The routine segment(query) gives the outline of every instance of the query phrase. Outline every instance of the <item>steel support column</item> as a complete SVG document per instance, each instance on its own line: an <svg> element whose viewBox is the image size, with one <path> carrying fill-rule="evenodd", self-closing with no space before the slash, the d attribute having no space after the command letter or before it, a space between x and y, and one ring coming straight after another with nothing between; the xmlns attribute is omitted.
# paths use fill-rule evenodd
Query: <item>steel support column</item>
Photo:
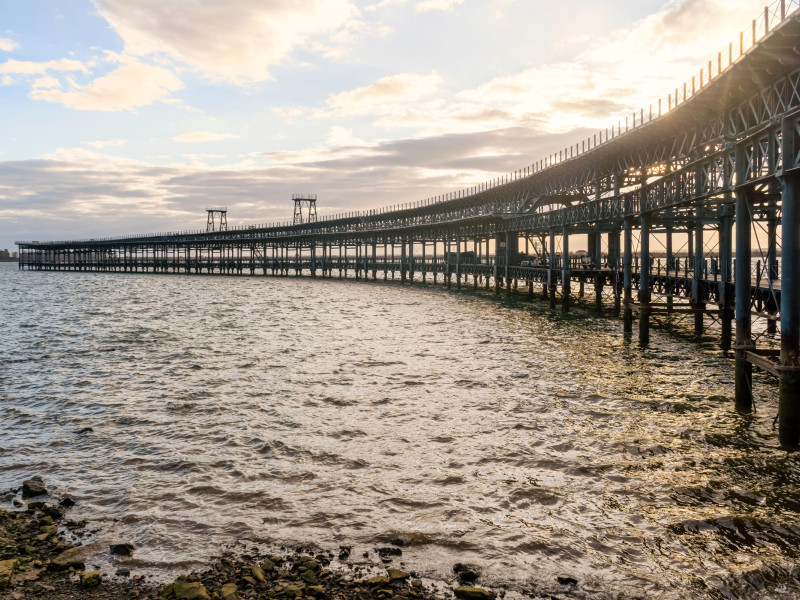
<svg viewBox="0 0 800 600"><path fill-rule="evenodd" d="M651 311L650 302L650 253L649 246L651 216L645 213L641 218L640 246L641 262L639 285L639 342L641 346L645 346L649 345L650 327L650 315Z"/></svg>
<svg viewBox="0 0 800 600"><path fill-rule="evenodd" d="M782 177L782 235L781 278L781 349L779 371L779 407L778 422L780 443L785 447L795 449L800 443L800 174L792 173ZM785 118L782 124L783 160L787 162L792 161L798 151L794 120Z"/></svg>
<svg viewBox="0 0 800 600"><path fill-rule="evenodd" d="M736 353L735 366L735 403L738 410L748 412L752 410L752 366L746 357L746 352L753 349L754 345L751 334L751 315L750 310L751 288L751 218L748 195L746 189L740 188L736 190L736 252L735 275L735 301L736 331L735 348ZM740 186L744 178L745 166L744 149L739 145L736 152L737 182Z"/></svg>
<svg viewBox="0 0 800 600"><path fill-rule="evenodd" d="M569 312L570 292L570 276L569 253L569 230L567 226L564 226L562 232L563 239L562 242L562 312Z"/></svg>
<svg viewBox="0 0 800 600"><path fill-rule="evenodd" d="M623 329L626 334L632 333L633 318L632 307L632 262L633 258L632 245L632 233L633 217L625 217L623 234L624 238L623 277Z"/></svg>
<svg viewBox="0 0 800 600"><path fill-rule="evenodd" d="M695 335L699 337L703 334L704 315L703 312L706 306L706 299L702 287L702 281L704 277L704 266L705 262L704 251L704 234L703 211L702 207L698 206L696 212L695 244L694 263L694 276L692 282L692 292L691 296L693 305L696 310L694 314L694 325Z"/></svg>
<svg viewBox="0 0 800 600"><path fill-rule="evenodd" d="M732 329L731 321L733 317L732 310L733 303L731 296L732 252L732 235L733 219L730 206L725 206L720 220L719 235L720 280L718 289L721 326L721 348L726 351L731 349Z"/></svg>

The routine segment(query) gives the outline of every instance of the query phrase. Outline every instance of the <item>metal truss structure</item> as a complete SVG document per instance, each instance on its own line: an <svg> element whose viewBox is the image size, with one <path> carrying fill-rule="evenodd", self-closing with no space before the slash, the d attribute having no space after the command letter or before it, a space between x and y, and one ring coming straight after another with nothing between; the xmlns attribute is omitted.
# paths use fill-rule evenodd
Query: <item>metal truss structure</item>
<svg viewBox="0 0 800 600"><path fill-rule="evenodd" d="M630 333L637 317L640 343L647 344L651 320L673 315L690 316L700 334L709 318L720 323L723 346L736 350L736 407L751 410L753 365L779 378L779 438L786 447L800 446L800 18L797 0L778 0L728 47L674 94L618 124L527 167L478 186L413 203L313 220L295 218L294 224L235 227L222 231L164 233L111 238L45 242L19 242L20 269L275 275L347 276L350 272L357 278L398 276L402 282L442 278L449 285L494 286L496 294L526 284L530 294L539 283L544 296L567 311L574 296L571 285L593 287L598 308L610 294L614 310L622 313L625 331ZM579 257L568 249L574 235L587 235L588 253ZM764 319L768 335L753 332L752 316ZM651 251L651 242L663 246L664 262ZM781 326L779 348L766 344ZM755 242L761 254L752 255Z"/></svg>

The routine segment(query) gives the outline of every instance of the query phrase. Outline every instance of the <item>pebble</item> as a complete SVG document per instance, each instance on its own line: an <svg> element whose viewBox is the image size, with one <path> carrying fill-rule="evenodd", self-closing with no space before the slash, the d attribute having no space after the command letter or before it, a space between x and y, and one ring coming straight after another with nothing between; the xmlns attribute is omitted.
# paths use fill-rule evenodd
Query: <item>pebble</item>
<svg viewBox="0 0 800 600"><path fill-rule="evenodd" d="M195 582L187 582L178 580L172 585L174 596L177 600L211 600L207 590L203 584Z"/></svg>
<svg viewBox="0 0 800 600"><path fill-rule="evenodd" d="M399 569L393 568L389 568L388 571L389 577L392 582L401 582L406 580L410 578L410 574L406 572Z"/></svg>
<svg viewBox="0 0 800 600"><path fill-rule="evenodd" d="M82 556L82 547L75 547L64 551L53 559L51 564L54 570L65 570L69 568L73 568L77 570L84 570L84 564Z"/></svg>
<svg viewBox="0 0 800 600"><path fill-rule="evenodd" d="M258 565L254 565L251 569L251 572L254 579L263 584L267 583L264 570Z"/></svg>
<svg viewBox="0 0 800 600"><path fill-rule="evenodd" d="M487 591L481 588L463 586L454 588L453 591L456 597L460 600L488 600L492 598L492 595Z"/></svg>
<svg viewBox="0 0 800 600"><path fill-rule="evenodd" d="M112 554L119 556L131 556L135 548L134 544L125 542L120 542L109 545L109 549Z"/></svg>
<svg viewBox="0 0 800 600"><path fill-rule="evenodd" d="M239 600L240 596L239 597L238 589L235 583L227 583L221 587L220 594L222 600Z"/></svg>
<svg viewBox="0 0 800 600"><path fill-rule="evenodd" d="M16 559L9 559L7 560L0 561L0 589L4 589L10 586L12 578L17 568L19 561Z"/></svg>
<svg viewBox="0 0 800 600"><path fill-rule="evenodd" d="M22 494L23 498L35 497L36 496L48 494L43 478L40 476L36 476L28 480L23 481L22 488Z"/></svg>
<svg viewBox="0 0 800 600"><path fill-rule="evenodd" d="M101 582L102 577L100 572L94 571L89 571L80 573L80 586L83 588L93 588L99 586Z"/></svg>

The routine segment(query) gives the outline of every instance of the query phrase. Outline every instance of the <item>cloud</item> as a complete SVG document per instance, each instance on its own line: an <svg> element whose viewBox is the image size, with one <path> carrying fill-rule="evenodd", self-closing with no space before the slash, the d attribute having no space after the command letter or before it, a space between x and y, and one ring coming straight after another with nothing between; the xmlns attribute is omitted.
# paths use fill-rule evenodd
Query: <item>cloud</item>
<svg viewBox="0 0 800 600"><path fill-rule="evenodd" d="M168 55L191 66L211 79L240 84L270 80L272 67L286 61L296 48L311 48L329 54L335 54L365 32L365 26L355 5L348 0L306 0L302 3L291 0L239 0L234 4L224 0L208 0L193 4L189 11L184 0L94 0L99 12L124 40L126 53L137 56Z"/></svg>
<svg viewBox="0 0 800 600"><path fill-rule="evenodd" d="M218 141L222 140L239 138L239 135L222 133L206 132L193 132L189 133L181 134L171 138L173 141L194 143L201 142Z"/></svg>
<svg viewBox="0 0 800 600"><path fill-rule="evenodd" d="M342 92L328 98L325 105L336 115L365 115L383 114L395 112L399 106L417 102L436 93L442 79L435 71L427 75L421 75L414 73L405 73L384 77L370 85Z"/></svg>
<svg viewBox="0 0 800 600"><path fill-rule="evenodd" d="M85 144L94 148L101 149L108 146L112 146L117 147L126 144L128 140L122 139L112 139L110 140L97 140L93 141L85 142Z"/></svg>
<svg viewBox="0 0 800 600"><path fill-rule="evenodd" d="M59 87L61 83L59 79L53 76L49 75L44 76L35 78L31 83L31 87L35 89L47 89Z"/></svg>
<svg viewBox="0 0 800 600"><path fill-rule="evenodd" d="M80 61L69 59L63 59L40 62L26 61L19 61L10 59L0 65L0 74L23 75L42 75L50 71L64 72L75 71L88 72L88 67Z"/></svg>
<svg viewBox="0 0 800 600"><path fill-rule="evenodd" d="M7 52L11 52L20 47L15 41L5 38L0 38L0 51Z"/></svg>
<svg viewBox="0 0 800 600"><path fill-rule="evenodd" d="M342 117L373 116L373 125L389 130L401 130L418 137L534 125L545 131L564 132L577 127L604 130L637 112L637 123L643 109L648 115L651 103L657 115L659 97L663 98L663 108L667 107L666 94L698 73L705 60L713 59L743 25L759 14L761 0L671 0L659 11L601 38L568 38L561 43L564 48L584 48L568 60L531 66L518 72L501 75L474 86L451 93L436 73L426 76L410 73L386 77L369 86L343 92L327 99L326 109L315 111L317 117ZM720 16L709 22L708 13ZM575 18L590 18L580 13Z"/></svg>
<svg viewBox="0 0 800 600"><path fill-rule="evenodd" d="M437 10L448 11L453 9L457 5L463 3L463 0L422 0L416 4L415 9L419 12L425 12L433 10Z"/></svg>
<svg viewBox="0 0 800 600"><path fill-rule="evenodd" d="M373 11L377 10L386 6L404 4L409 0L381 0L373 4L367 5L365 8L366 11Z"/></svg>
<svg viewBox="0 0 800 600"><path fill-rule="evenodd" d="M62 88L33 89L29 95L32 99L58 103L75 110L115 111L130 110L159 101L168 101L172 92L183 89L183 83L168 69L133 61L128 61L106 75L96 78L90 83L83 86L72 83L66 90Z"/></svg>

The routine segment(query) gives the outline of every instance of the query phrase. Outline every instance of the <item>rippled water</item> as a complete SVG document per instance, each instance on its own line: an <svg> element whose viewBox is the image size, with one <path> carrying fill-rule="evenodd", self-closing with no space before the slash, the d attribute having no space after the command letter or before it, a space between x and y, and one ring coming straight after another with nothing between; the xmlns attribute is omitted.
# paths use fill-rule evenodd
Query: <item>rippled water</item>
<svg viewBox="0 0 800 600"><path fill-rule="evenodd" d="M57 493L69 493L78 501L73 518L89 518L100 540L123 539L137 543L136 570L155 573L208 560L229 542L354 547L354 558L397 537L411 543L394 563L436 577L450 577L454 561L480 564L484 583L504 584L538 593L562 593L557 576L573 576L589 597L738 598L797 598L800 537L800 460L778 449L772 422L776 412L776 389L757 379L758 413L742 416L732 409L733 371L730 359L655 330L647 351L625 341L620 321L577 311L565 318L542 303L515 303L428 287L296 279L73 273L18 272L15 265L0 265L0 491L40 473Z"/></svg>

